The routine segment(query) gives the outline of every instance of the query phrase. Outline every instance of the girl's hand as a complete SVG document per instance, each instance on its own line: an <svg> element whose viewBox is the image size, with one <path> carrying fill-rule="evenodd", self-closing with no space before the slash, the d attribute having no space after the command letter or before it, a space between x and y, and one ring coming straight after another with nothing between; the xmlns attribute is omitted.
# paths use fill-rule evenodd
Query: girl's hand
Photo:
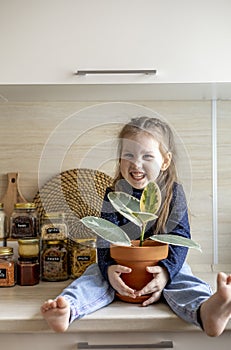
<svg viewBox="0 0 231 350"><path fill-rule="evenodd" d="M169 279L169 275L167 270L163 267L159 266L150 266L145 269L149 272L153 274L153 278L142 290L135 292L136 296L142 296L140 295L150 294L150 298L146 300L142 303L142 306L146 306L153 303L158 301L160 298L163 290L167 283Z"/></svg>
<svg viewBox="0 0 231 350"><path fill-rule="evenodd" d="M135 291L126 285L120 277L121 273L130 273L132 269L125 266L119 265L110 265L108 269L108 275L109 281L111 285L118 293L122 295L127 296L134 298L136 298Z"/></svg>

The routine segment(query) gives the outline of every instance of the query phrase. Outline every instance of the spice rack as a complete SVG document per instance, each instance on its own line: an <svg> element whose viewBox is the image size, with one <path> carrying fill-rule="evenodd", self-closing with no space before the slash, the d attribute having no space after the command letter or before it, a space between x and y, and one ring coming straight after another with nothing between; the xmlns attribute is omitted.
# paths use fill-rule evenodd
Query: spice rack
<svg viewBox="0 0 231 350"><path fill-rule="evenodd" d="M65 219L65 214L58 212L46 213L43 218L40 226L39 224L34 203L24 202L26 203L15 203L13 211L9 219L9 235L4 237L4 246L10 246L14 253L15 265L15 277L16 283L22 286L38 284L40 280L53 282L63 281L72 278L79 278L89 265L96 262L96 241L94 238L90 239L82 239L70 238L68 235L68 228Z"/></svg>

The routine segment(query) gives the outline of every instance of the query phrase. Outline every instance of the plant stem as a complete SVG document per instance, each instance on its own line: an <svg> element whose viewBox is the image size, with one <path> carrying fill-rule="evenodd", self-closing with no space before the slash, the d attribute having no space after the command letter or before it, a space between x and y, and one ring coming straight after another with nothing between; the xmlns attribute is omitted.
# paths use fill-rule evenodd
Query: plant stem
<svg viewBox="0 0 231 350"><path fill-rule="evenodd" d="M143 223L141 227L141 231L140 242L139 246L142 247L143 246L144 236L146 225L146 223Z"/></svg>

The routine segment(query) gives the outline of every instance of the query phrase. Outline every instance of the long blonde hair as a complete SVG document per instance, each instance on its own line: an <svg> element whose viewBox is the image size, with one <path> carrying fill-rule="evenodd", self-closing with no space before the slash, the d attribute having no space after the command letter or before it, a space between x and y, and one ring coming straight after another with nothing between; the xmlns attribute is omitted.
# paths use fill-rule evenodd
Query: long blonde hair
<svg viewBox="0 0 231 350"><path fill-rule="evenodd" d="M123 139L137 134L141 132L146 132L152 135L159 143L159 148L162 155L166 154L166 152L171 152L172 158L169 167L163 171L161 170L159 175L156 181L160 188L162 196L162 204L158 214L158 218L157 223L155 227L155 234L165 232L165 228L169 213L169 209L172 197L173 188L174 182L178 181L177 180L176 161L176 149L173 132L167 124L158 118L154 118L143 116L142 117L132 118L130 122L123 127L118 136L118 162L114 179L113 184L114 189L118 181L122 179L122 175L120 169L120 162L121 158L122 146Z"/></svg>

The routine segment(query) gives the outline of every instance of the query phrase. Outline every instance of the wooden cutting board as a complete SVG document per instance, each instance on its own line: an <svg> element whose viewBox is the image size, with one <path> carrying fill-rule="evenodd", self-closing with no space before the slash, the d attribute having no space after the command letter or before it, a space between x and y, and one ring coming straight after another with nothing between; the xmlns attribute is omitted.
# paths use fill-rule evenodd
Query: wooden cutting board
<svg viewBox="0 0 231 350"><path fill-rule="evenodd" d="M0 200L1 204L2 202L4 206L4 211L8 219L10 217L14 209L14 207L15 203L26 202L28 202L22 194L21 194L18 183L19 175L18 173L8 173L7 176L8 176L8 180L7 189L4 195L3 196Z"/></svg>

